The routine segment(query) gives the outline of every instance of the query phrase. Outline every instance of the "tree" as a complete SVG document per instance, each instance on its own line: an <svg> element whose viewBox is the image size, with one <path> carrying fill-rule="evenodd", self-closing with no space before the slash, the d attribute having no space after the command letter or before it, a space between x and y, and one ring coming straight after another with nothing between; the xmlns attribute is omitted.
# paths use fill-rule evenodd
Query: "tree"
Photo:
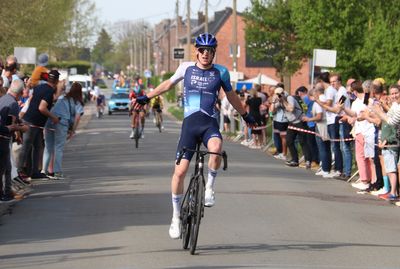
<svg viewBox="0 0 400 269"><path fill-rule="evenodd" d="M71 10L77 0L70 0L58 1L50 0L32 0L28 2L23 0L16 0L12 1L3 1L0 11L0 27L1 31L0 40L1 45L0 50L1 55L13 54L13 48L18 46L25 47L36 47L38 51L46 51L55 46L61 41L65 32L66 26L70 20Z"/></svg>
<svg viewBox="0 0 400 269"><path fill-rule="evenodd" d="M299 44L307 53L310 58L315 48L337 50L337 65L336 70L346 77L351 75L359 76L365 74L365 69L370 69L370 67L359 54L360 51L363 47L365 33L368 19L367 12L368 9L363 1L355 0L315 1L311 0L297 1L291 1L293 15L292 19L295 26Z"/></svg>
<svg viewBox="0 0 400 269"><path fill-rule="evenodd" d="M105 65L104 64L110 56L110 54L113 50L113 46L112 39L104 28L102 28L95 45L92 52L92 61L97 63L101 65Z"/></svg>
<svg viewBox="0 0 400 269"><path fill-rule="evenodd" d="M246 24L245 33L246 40L249 52L257 60L264 60L270 58L274 67L281 76L286 75L290 75L298 70L305 54L301 47L297 45L297 38L294 25L291 20L292 14L290 6L290 1L280 0L252 0L250 9L245 12L245 20Z"/></svg>
<svg viewBox="0 0 400 269"><path fill-rule="evenodd" d="M299 44L311 56L314 48L337 50L337 66L334 70L341 73L343 77L356 77L361 79L374 78L378 76L383 77L392 82L397 81L400 71L400 63L397 59L400 49L400 25L398 21L400 14L400 2L396 0L337 0L333 1L313 0L291 0L292 13Z"/></svg>
<svg viewBox="0 0 400 269"><path fill-rule="evenodd" d="M94 35L98 30L99 25L98 20L96 16L96 8L95 4L90 0L76 0L74 6L72 10L72 17L68 26L67 35L65 45L67 47L71 50L71 58L77 59L78 57L79 49L84 48L88 48L92 46L91 41Z"/></svg>

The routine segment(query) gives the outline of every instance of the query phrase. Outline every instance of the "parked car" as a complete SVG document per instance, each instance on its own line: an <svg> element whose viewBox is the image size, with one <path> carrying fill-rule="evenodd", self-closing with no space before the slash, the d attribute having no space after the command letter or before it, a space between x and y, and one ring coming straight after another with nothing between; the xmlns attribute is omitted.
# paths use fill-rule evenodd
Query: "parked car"
<svg viewBox="0 0 400 269"><path fill-rule="evenodd" d="M113 92L108 102L108 114L110 115L114 112L125 111L129 111L129 105L130 101L129 98L129 94L124 92L117 93Z"/></svg>

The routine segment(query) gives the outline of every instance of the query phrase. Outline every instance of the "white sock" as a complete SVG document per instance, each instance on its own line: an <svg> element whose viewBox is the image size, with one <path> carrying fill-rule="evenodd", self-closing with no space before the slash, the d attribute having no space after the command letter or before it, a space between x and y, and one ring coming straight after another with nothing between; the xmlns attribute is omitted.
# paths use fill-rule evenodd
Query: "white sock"
<svg viewBox="0 0 400 269"><path fill-rule="evenodd" d="M181 201L183 196L183 194L173 194L172 192L172 196L173 214L173 218L180 218Z"/></svg>
<svg viewBox="0 0 400 269"><path fill-rule="evenodd" d="M217 171L210 168L208 170L208 178L206 186L206 188L209 188L214 189L215 181L217 175Z"/></svg>

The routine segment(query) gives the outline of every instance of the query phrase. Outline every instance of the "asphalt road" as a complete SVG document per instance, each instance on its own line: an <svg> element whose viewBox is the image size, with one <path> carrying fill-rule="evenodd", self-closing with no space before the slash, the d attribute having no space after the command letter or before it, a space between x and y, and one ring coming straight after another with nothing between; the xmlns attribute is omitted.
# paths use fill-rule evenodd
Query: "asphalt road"
<svg viewBox="0 0 400 269"><path fill-rule="evenodd" d="M145 138L140 141L139 149L135 149L133 141L129 139L129 118L124 112L98 119L93 117L72 141L66 145L64 160L64 172L69 178L59 181L35 182L33 193L14 207L13 214L0 217L0 268L38 268L43 269L74 268L87 269L174 268L318 268L400 268L400 209L369 195L359 195L345 182L318 177L306 169L285 167L282 161L276 160L261 151L249 149L236 143L225 141L224 147L228 154L229 170L219 172L216 185L216 206L206 211L201 227L198 244L198 254L193 256L181 249L181 241L168 239L168 230L171 214L170 180L180 124L167 117L164 133L159 133L150 119L146 125Z"/></svg>

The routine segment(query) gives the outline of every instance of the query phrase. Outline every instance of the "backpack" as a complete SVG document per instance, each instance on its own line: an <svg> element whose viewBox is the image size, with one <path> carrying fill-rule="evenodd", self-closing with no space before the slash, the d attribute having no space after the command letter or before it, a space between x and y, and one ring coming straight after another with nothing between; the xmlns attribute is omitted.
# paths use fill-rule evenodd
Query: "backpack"
<svg viewBox="0 0 400 269"><path fill-rule="evenodd" d="M292 97L296 100L300 107L302 112L305 114L307 112L308 108L307 106L303 101L300 96L296 95L292 95ZM295 109L299 109L296 107L295 105Z"/></svg>

